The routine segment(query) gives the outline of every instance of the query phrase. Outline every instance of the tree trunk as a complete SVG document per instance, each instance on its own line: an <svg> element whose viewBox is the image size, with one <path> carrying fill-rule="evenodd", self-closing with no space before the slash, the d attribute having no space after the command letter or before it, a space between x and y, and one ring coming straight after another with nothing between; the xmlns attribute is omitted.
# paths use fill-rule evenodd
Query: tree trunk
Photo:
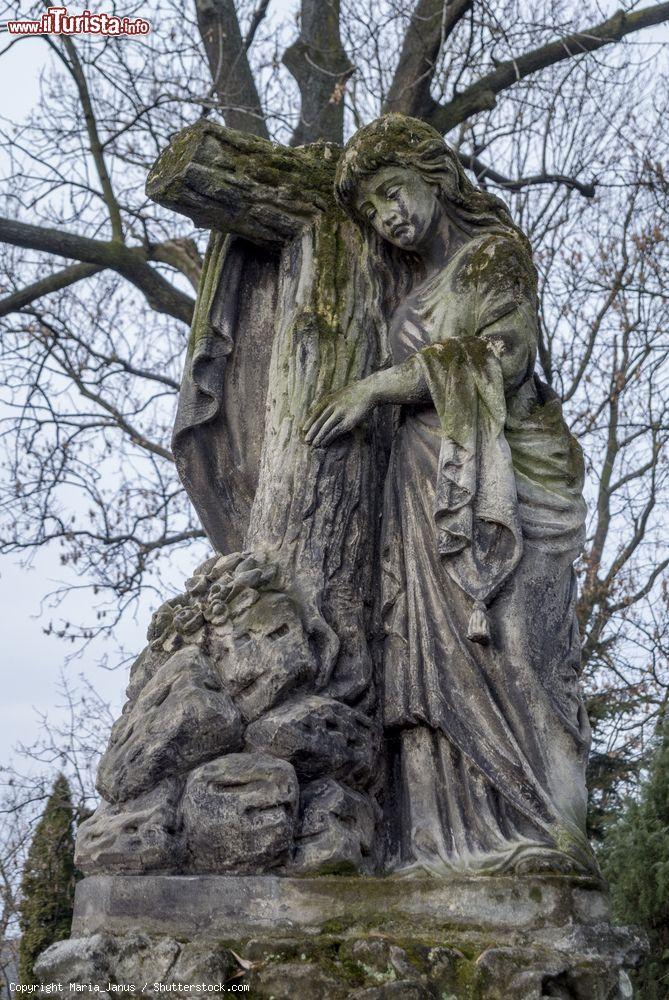
<svg viewBox="0 0 669 1000"><path fill-rule="evenodd" d="M283 250L281 266L282 282L269 380L264 441L259 480L246 542L251 546L270 545L291 564L295 578L305 580L341 643L331 689L347 699L362 694L370 680L371 663L367 647L368 612L372 601L372 581L380 506L380 449L377 425L373 421L324 450L305 445L301 427L315 398L365 377L380 365L382 353L361 239L357 229L334 207Z"/></svg>
<svg viewBox="0 0 669 1000"><path fill-rule="evenodd" d="M302 426L310 407L319 396L364 377L380 365L383 350L378 338L383 325L371 289L360 232L335 204L333 184L339 148L322 142L295 151L203 121L176 136L150 172L146 190L150 197L192 219L266 247L281 247L271 361L268 369L264 440L245 547L272 549L300 589L316 620L323 614L329 628L322 633L322 678L334 669L331 684L338 695L353 700L368 690L372 668L367 639L380 500L377 420L327 449L313 449L303 441ZM253 420L259 404L256 391L253 397L238 396L247 419ZM237 316L236 343L249 342L238 323L254 321L253 309Z"/></svg>

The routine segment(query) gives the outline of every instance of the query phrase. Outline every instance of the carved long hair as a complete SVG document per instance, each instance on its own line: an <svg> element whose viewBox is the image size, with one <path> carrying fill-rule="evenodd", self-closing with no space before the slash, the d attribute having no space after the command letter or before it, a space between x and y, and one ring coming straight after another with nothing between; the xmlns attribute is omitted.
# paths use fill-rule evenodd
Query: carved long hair
<svg viewBox="0 0 669 1000"><path fill-rule="evenodd" d="M529 241L512 220L508 208L500 198L476 188L468 178L456 154L445 142L438 132L423 121L392 112L377 119L357 132L347 144L338 165L335 182L335 192L339 204L359 225L366 237L377 270L391 272L379 277L388 289L387 280L391 275L392 298L396 301L404 295L419 276L419 266L415 256L393 246L379 236L368 221L358 213L356 201L360 183L386 167L393 166L416 171L425 181L436 189L438 197L452 221L470 237L488 234L506 235L518 241L526 256L534 282L536 278Z"/></svg>

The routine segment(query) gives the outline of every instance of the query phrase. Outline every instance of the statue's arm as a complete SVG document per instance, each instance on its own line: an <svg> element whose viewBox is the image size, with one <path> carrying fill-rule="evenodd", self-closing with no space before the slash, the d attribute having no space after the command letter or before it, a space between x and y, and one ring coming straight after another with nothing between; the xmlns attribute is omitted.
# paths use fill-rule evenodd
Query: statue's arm
<svg viewBox="0 0 669 1000"><path fill-rule="evenodd" d="M430 395L424 369L418 360L418 355L413 355L401 363L374 373L363 380L373 406L386 404L409 405L429 401Z"/></svg>
<svg viewBox="0 0 669 1000"><path fill-rule="evenodd" d="M317 401L308 416L304 426L305 442L317 447L329 445L333 440L352 429L366 419L377 406L388 403L405 405L429 401L430 394L422 367L415 355L405 361L390 368L381 370Z"/></svg>
<svg viewBox="0 0 669 1000"><path fill-rule="evenodd" d="M519 386L533 369L535 357L533 346L536 341L536 309L532 302L523 302L501 318L478 330L476 335L487 344L500 363L505 390L509 391ZM424 348L401 363L375 373L358 383L359 392L368 398L371 407L384 404L411 405L430 401L431 395L424 362L431 352L439 355L440 363L448 365L449 348L456 348L459 339L446 338Z"/></svg>
<svg viewBox="0 0 669 1000"><path fill-rule="evenodd" d="M538 338L538 318L536 294L536 280L528 252L515 238L499 237L484 248L488 265L481 269L472 291L475 301L474 334L486 343L500 362L505 392L514 391L532 372L535 364Z"/></svg>
<svg viewBox="0 0 669 1000"><path fill-rule="evenodd" d="M537 312L532 277L525 260L508 238L501 238L492 245L493 253L481 277L471 284L471 293L474 303L471 333L477 342L483 341L499 361L506 393L518 387L532 373L536 353L537 331ZM448 328L440 338L399 364L377 372L317 401L305 422L305 441L315 446L326 446L364 421L377 406L384 404L410 405L428 402L434 398L427 370L450 368L453 359L461 363L460 350L464 345L462 339L450 337Z"/></svg>

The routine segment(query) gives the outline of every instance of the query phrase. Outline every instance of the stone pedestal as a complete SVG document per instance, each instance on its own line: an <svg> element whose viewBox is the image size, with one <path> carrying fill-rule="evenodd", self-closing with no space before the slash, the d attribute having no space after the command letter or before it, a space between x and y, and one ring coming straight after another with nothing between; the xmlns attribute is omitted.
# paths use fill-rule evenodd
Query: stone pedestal
<svg viewBox="0 0 669 1000"><path fill-rule="evenodd" d="M634 967L643 955L644 941L630 930L610 926L606 893L592 880L555 877L462 877L447 881L425 878L226 876L97 876L78 884L71 940L51 946L38 961L38 973L44 983L88 982L110 996L134 985L135 995L221 995L245 984L252 998L306 1000L353 998L368 1000L394 997L445 1000L537 1000L546 997L580 1000L626 1000L633 995L626 970Z"/></svg>

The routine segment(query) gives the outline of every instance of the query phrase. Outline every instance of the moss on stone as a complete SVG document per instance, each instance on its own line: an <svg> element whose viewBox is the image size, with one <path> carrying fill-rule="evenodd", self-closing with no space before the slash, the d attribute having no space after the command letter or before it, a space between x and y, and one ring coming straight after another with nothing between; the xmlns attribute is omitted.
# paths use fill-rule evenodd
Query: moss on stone
<svg viewBox="0 0 669 1000"><path fill-rule="evenodd" d="M325 863L313 870L305 873L299 874L295 877L301 877L307 879L311 879L326 876L354 876L358 875L358 869L353 861L346 860L341 861Z"/></svg>
<svg viewBox="0 0 669 1000"><path fill-rule="evenodd" d="M535 902L540 903L542 899L542 893L540 888L537 884L530 887L529 896Z"/></svg>
<svg viewBox="0 0 669 1000"><path fill-rule="evenodd" d="M337 934L342 934L351 926L352 922L339 919L333 919L324 922L319 929L319 934L325 936Z"/></svg>
<svg viewBox="0 0 669 1000"><path fill-rule="evenodd" d="M459 962L456 968L457 1000L478 1000L479 991L477 988L478 971L474 962L466 960Z"/></svg>

